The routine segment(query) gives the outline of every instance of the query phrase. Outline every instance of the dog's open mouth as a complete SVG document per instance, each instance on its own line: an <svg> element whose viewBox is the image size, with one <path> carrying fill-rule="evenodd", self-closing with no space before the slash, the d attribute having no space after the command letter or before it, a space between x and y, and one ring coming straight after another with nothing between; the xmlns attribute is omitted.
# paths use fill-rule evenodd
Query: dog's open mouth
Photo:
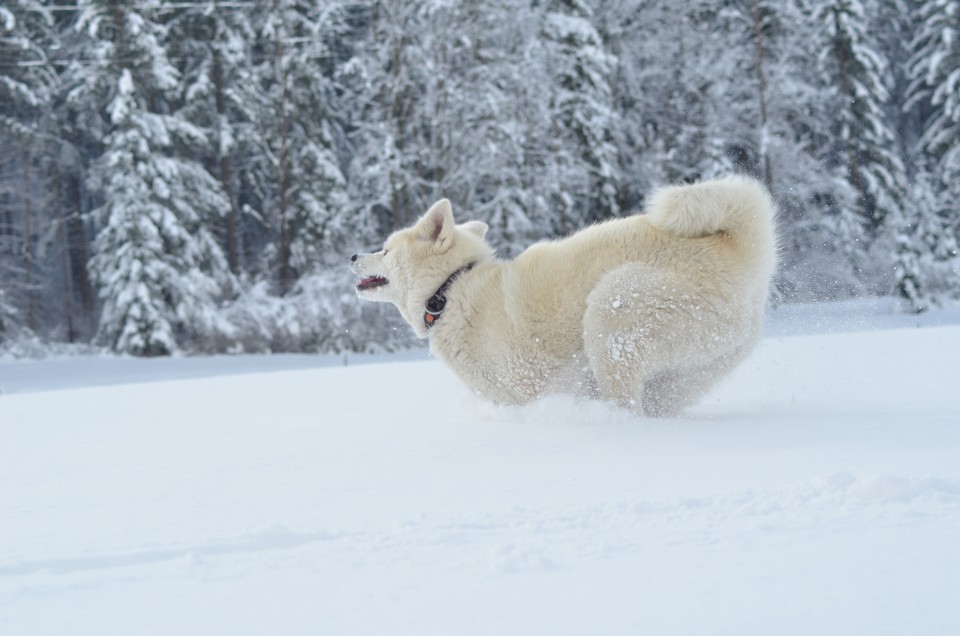
<svg viewBox="0 0 960 636"><path fill-rule="evenodd" d="M357 284L356 287L358 291L366 291L384 286L384 285L388 284L388 280L381 276L371 276L362 278Z"/></svg>

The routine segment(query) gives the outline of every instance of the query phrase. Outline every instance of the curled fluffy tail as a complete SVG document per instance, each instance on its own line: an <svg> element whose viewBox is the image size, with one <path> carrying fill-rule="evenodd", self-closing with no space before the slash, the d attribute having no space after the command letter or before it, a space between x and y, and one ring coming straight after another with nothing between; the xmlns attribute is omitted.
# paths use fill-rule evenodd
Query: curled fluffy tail
<svg viewBox="0 0 960 636"><path fill-rule="evenodd" d="M727 234L739 249L748 253L759 267L772 271L776 255L776 241L774 228L775 206L770 195L762 185L752 178L741 176L730 176L689 185L673 186L660 189L652 197L648 207L647 216L652 225L668 233L685 238L696 238L722 233Z"/></svg>

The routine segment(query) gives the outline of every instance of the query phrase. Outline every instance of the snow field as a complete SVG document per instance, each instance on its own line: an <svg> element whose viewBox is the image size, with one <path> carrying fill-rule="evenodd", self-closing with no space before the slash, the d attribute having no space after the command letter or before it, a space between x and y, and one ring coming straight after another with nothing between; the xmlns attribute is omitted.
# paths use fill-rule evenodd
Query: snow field
<svg viewBox="0 0 960 636"><path fill-rule="evenodd" d="M683 418L649 421L600 403L555 396L521 408L496 408L468 394L444 367L433 361L365 365L1 395L0 407L0 634L46 634L947 634L960 632L960 419L955 368L960 326L768 338L740 369Z"/></svg>

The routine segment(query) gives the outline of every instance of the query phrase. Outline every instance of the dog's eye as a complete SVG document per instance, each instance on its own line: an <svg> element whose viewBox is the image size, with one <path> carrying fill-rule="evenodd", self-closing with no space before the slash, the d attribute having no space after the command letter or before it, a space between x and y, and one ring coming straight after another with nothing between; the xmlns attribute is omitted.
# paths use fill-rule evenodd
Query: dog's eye
<svg viewBox="0 0 960 636"><path fill-rule="evenodd" d="M388 252L389 251L385 248L383 249L382 250L382 254L385 256Z"/></svg>

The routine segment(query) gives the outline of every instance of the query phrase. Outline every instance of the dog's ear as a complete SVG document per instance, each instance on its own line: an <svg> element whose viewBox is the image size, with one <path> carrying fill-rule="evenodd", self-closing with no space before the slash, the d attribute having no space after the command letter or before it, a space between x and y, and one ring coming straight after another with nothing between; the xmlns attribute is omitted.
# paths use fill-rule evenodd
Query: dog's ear
<svg viewBox="0 0 960 636"><path fill-rule="evenodd" d="M469 221L459 226L463 229L474 234L483 240L488 229L488 224L478 221Z"/></svg>
<svg viewBox="0 0 960 636"><path fill-rule="evenodd" d="M455 225L450 202L446 199L436 202L420 220L417 225L420 237L434 243L438 249L447 250L452 244L452 238Z"/></svg>

